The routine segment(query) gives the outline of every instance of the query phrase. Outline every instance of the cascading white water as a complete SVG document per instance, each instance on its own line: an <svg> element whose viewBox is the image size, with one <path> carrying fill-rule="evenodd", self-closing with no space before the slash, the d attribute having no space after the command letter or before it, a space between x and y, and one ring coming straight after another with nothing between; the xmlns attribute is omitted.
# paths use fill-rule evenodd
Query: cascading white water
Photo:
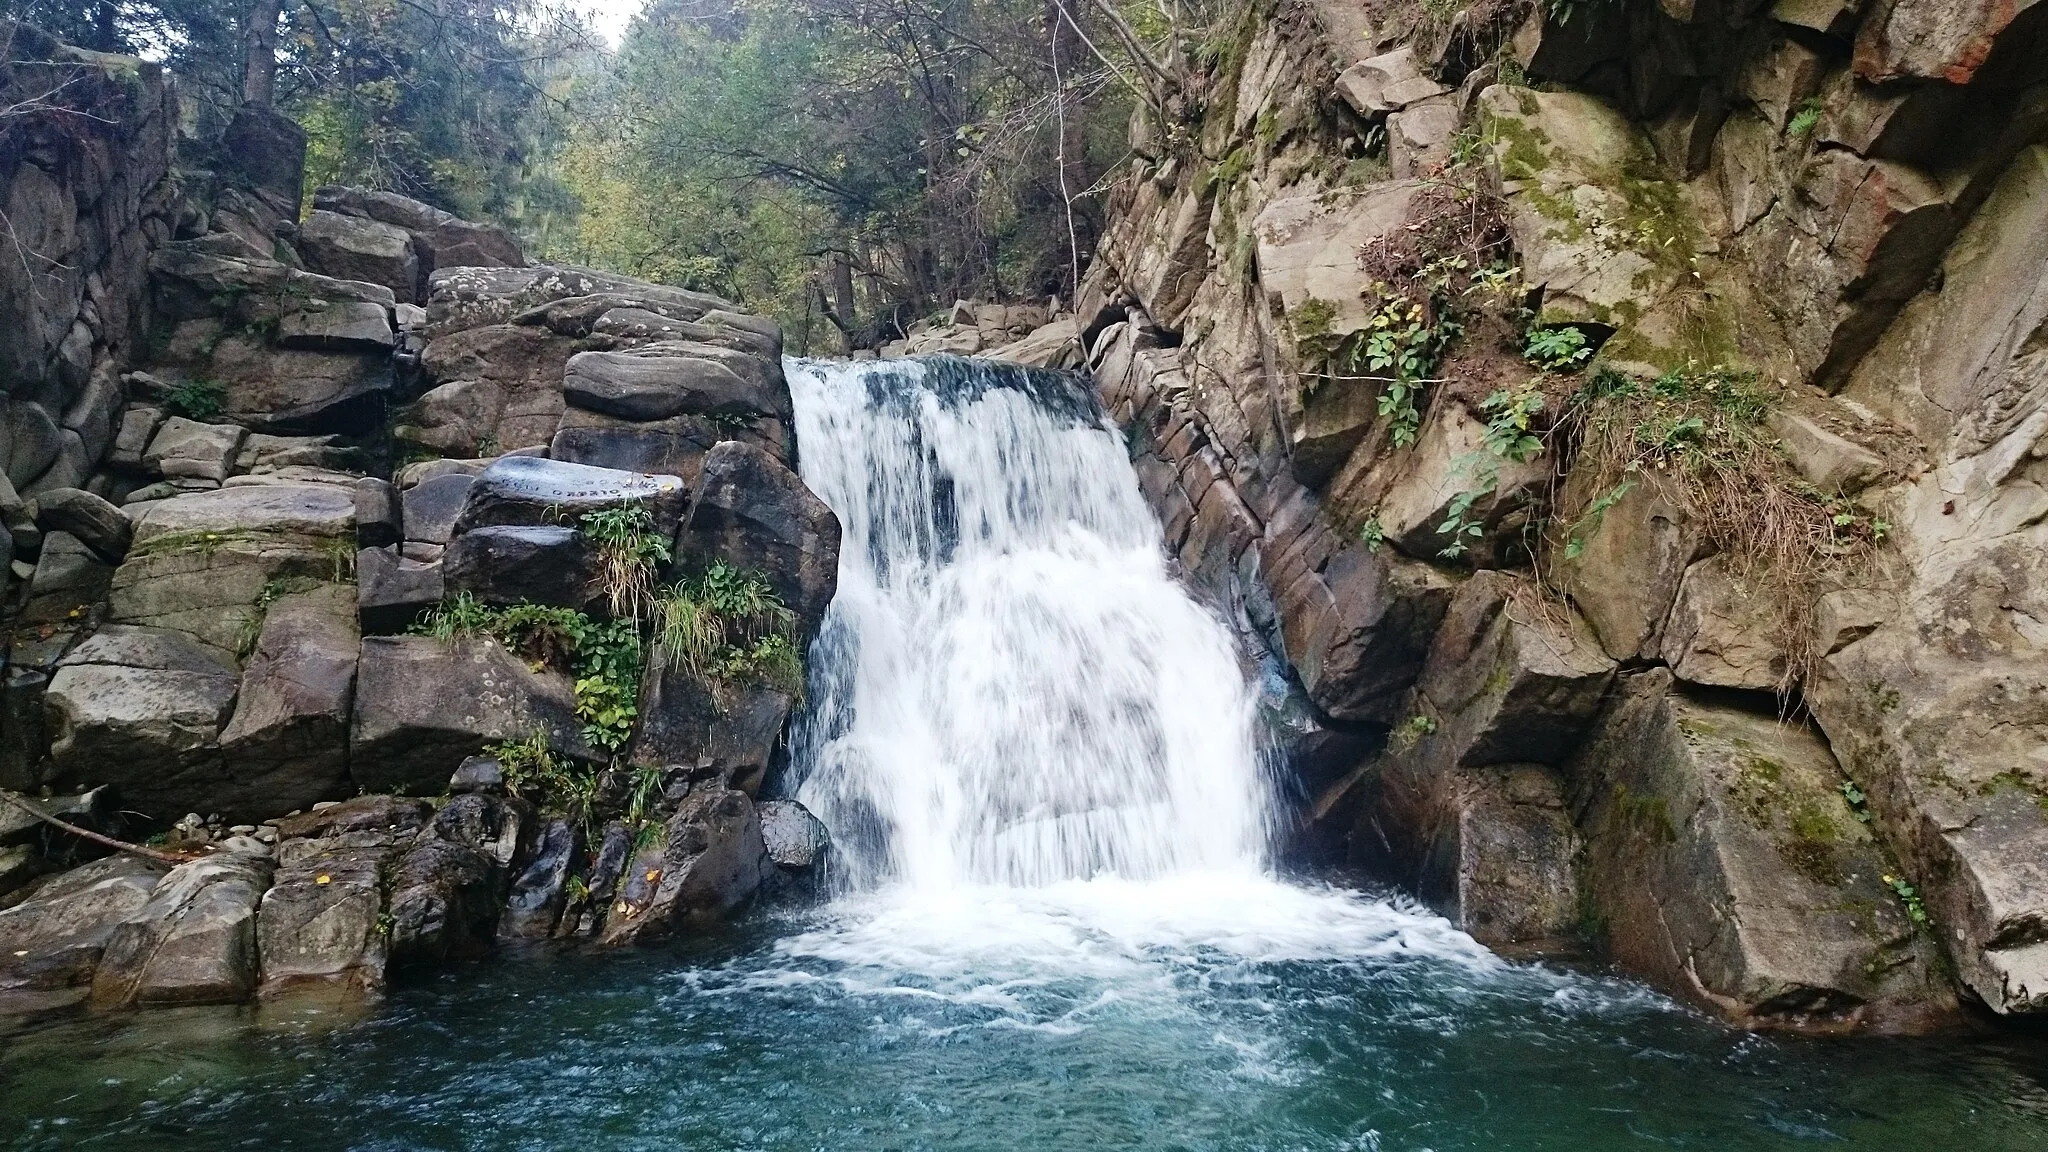
<svg viewBox="0 0 2048 1152"><path fill-rule="evenodd" d="M1142 498L1121 441L1076 383L983 360L847 362L789 361L804 479L840 516L843 532L838 592L813 657L812 706L792 746L801 799L824 819L842 845L840 865L857 888L890 878L921 889L957 885L1037 885L1109 875L1139 881L1193 873L1257 873L1263 862L1271 813L1256 744L1254 707L1224 628L1170 578L1158 522Z"/></svg>

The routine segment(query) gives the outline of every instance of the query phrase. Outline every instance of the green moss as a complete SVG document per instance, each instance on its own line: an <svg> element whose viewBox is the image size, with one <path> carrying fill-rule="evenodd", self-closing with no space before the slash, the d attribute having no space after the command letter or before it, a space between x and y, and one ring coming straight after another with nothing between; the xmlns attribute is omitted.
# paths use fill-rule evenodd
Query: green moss
<svg viewBox="0 0 2048 1152"><path fill-rule="evenodd" d="M1647 840L1654 844L1674 844L1678 837L1667 803L1662 797L1636 794L1626 784L1616 784L1606 821L1625 835Z"/></svg>
<svg viewBox="0 0 2048 1152"><path fill-rule="evenodd" d="M1545 149L1552 141L1542 130L1516 118L1505 116L1489 116L1483 126L1490 138L1506 146L1499 156L1502 177L1511 180L1530 180L1549 168L1551 161ZM1534 115L1538 108L1524 107L1524 115ZM1525 104L1534 105L1533 97L1524 96Z"/></svg>

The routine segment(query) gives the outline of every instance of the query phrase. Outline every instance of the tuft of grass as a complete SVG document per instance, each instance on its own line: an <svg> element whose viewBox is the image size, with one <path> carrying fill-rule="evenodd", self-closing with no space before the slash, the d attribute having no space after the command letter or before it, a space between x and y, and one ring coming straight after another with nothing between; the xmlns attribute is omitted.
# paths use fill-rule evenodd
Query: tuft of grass
<svg viewBox="0 0 2048 1152"><path fill-rule="evenodd" d="M661 592L654 600L654 645L656 658L666 666L683 668L705 679L769 684L793 692L801 692L804 673L795 635L796 617L763 578L719 562L697 578L680 582Z"/></svg>
<svg viewBox="0 0 2048 1152"><path fill-rule="evenodd" d="M645 505L636 503L591 511L580 518L579 528L597 549L601 563L598 581L614 618L637 619L645 615L652 601L656 572L672 558L671 542L655 532L655 517Z"/></svg>

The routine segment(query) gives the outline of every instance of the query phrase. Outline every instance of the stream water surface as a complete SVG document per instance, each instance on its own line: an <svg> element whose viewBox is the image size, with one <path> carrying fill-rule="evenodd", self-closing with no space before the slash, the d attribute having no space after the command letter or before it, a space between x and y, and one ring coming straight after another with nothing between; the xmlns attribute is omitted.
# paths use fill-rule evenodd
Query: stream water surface
<svg viewBox="0 0 2048 1152"><path fill-rule="evenodd" d="M294 1003L72 1019L0 1032L0 1139L15 1147L389 1149L1474 1150L1676 1148L2048 1149L2048 1047L2011 1038L1823 1042L1736 1034L1624 979L1501 960L1440 919L1399 899L1277 878L1269 861L1277 814L1255 705L1229 631L1176 584L1121 444L1082 389L1064 379L965 360L853 365L790 362L806 481L839 513L845 530L838 597L813 652L809 701L779 783L824 818L835 838L833 897L819 906L772 911L669 951L605 955L541 948L394 988L385 1000L347 1012Z"/></svg>

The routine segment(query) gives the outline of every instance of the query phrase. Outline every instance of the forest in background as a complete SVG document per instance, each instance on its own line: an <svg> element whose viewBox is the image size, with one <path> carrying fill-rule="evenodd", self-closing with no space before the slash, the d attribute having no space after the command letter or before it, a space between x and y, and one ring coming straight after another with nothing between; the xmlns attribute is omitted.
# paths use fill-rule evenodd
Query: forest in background
<svg viewBox="0 0 2048 1152"><path fill-rule="evenodd" d="M1129 154L1126 128L1134 98L1157 104L1162 80L1200 19L1190 4L1162 0L653 0L612 49L577 9L540 0L0 0L0 17L24 20L81 47L162 59L179 81L188 154L199 162L244 100L276 105L309 133L306 188L337 182L386 189L514 229L540 259L598 267L722 295L785 321L792 350L827 352L874 345L957 298L1068 297L1099 231L1107 182Z"/></svg>

